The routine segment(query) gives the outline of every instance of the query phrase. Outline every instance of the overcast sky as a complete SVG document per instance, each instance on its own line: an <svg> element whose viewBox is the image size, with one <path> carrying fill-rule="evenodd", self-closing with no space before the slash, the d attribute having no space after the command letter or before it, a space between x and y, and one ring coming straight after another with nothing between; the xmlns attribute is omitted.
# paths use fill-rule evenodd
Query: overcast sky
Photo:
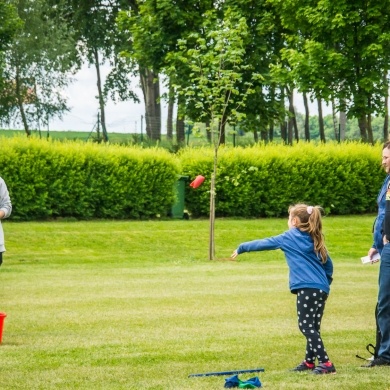
<svg viewBox="0 0 390 390"><path fill-rule="evenodd" d="M63 120L52 120L49 125L50 131L60 130L83 131L92 131L97 123L98 105L98 101L95 96L97 95L96 76L95 68L85 65L75 76L75 81L68 88L65 93L68 98L68 104L70 108L70 112L63 116ZM132 133L141 133L141 117L145 115L142 93L138 85L138 80L134 80L133 89L139 96L141 103L123 102L116 104L109 102L106 107L106 121L108 132ZM303 101L301 95L295 94L294 98L296 107L299 112L304 113ZM162 102L162 132L166 133L167 106ZM311 104L310 109L311 115L317 115L317 108L316 104ZM107 67L102 66L102 78L104 78L108 72ZM331 113L330 108L323 105L324 115ZM143 130L146 126L143 122Z"/></svg>
<svg viewBox="0 0 390 390"><path fill-rule="evenodd" d="M97 122L98 108L96 76L96 71L94 67L89 67L86 65L74 76L74 81L64 92L68 99L68 105L71 111L64 115L63 120L52 120L49 125L51 130L92 131ZM144 115L144 103L122 102L115 104L110 101L107 105L105 110L107 127L109 132L119 132L132 133L141 128L141 116ZM134 80L133 90L137 93L142 102L142 93L138 85L138 80ZM102 66L102 78L105 78L108 72L107 67Z"/></svg>

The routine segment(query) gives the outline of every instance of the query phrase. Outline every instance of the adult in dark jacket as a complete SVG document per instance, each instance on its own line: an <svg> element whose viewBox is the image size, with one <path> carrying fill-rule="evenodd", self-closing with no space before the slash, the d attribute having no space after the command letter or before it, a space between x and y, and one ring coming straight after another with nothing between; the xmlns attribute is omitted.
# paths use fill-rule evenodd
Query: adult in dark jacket
<svg viewBox="0 0 390 390"><path fill-rule="evenodd" d="M390 243L390 184L389 180L390 166L390 142L386 142L383 147L382 152L382 164L387 174L386 178L378 197L378 214L377 221L374 226L374 239L377 252L370 250L368 255L372 255L378 252L380 253L379 284L377 310L377 325L380 332L378 340L379 344L377 347L377 356L364 367L386 366L390 366ZM380 237L381 241L375 238L376 234ZM378 220L384 222L379 226Z"/></svg>
<svg viewBox="0 0 390 390"><path fill-rule="evenodd" d="M377 216L374 223L373 232L373 242L372 247L368 250L368 255L371 259L377 253L381 254L383 247L383 222L385 213L386 203L386 193L390 180L390 141L383 144L382 151L382 166L387 174L383 182L380 190L377 197L377 203L378 209Z"/></svg>
<svg viewBox="0 0 390 390"><path fill-rule="evenodd" d="M232 254L232 258L236 258L240 254L247 252L281 249L284 253L289 269L289 283L290 291L297 295L297 309L299 329L306 339L306 348L305 359L292 371L311 371L315 374L332 374L337 371L329 358L320 335L320 326L324 312L325 304L329 294L333 275L333 264L326 248L322 231L321 208L317 206L309 206L305 204L297 204L289 208L288 231L273 237L242 243ZM318 359L318 366L314 364Z"/></svg>

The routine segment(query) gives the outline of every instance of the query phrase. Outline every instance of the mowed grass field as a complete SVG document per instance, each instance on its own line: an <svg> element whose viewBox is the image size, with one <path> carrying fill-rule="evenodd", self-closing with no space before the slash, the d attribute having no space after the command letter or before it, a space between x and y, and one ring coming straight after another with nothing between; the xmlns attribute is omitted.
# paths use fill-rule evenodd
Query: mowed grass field
<svg viewBox="0 0 390 390"><path fill-rule="evenodd" d="M296 325L295 298L288 290L288 270L282 252L275 251L240 255L237 261L208 261L208 234L209 224L208 220L47 222L22 223L4 222L7 250L0 272L0 310L7 313L0 353L0 389L222 389L227 376L189 378L188 374L262 367L266 372L240 375L242 380L258 375L265 389L334 389L341 390L364 389L390 389L390 368L360 369L364 361L356 358L356 354L368 357L365 345L375 341L374 307L376 302L378 265L362 265L360 259L370 248L373 215L326 217L324 223L326 238L335 266L334 281L322 325L322 335L329 354L337 369L337 375L315 376L309 373L292 373L288 371L304 358L305 342ZM236 220L218 219L216 223L216 249L218 258L227 258L240 242L280 233L287 228L287 219Z"/></svg>

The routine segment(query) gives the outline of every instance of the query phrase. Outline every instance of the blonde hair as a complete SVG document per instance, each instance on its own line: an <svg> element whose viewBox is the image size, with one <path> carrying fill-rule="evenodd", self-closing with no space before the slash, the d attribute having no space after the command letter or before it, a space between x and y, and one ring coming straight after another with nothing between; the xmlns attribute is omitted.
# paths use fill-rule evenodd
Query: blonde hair
<svg viewBox="0 0 390 390"><path fill-rule="evenodd" d="M314 250L320 257L323 264L327 261L328 253L327 249L325 245L325 241L324 236L322 230L322 208L319 206L311 206L304 204L297 204L289 207L289 216L297 218L297 223L295 226L302 231L309 233L312 238L314 242Z"/></svg>

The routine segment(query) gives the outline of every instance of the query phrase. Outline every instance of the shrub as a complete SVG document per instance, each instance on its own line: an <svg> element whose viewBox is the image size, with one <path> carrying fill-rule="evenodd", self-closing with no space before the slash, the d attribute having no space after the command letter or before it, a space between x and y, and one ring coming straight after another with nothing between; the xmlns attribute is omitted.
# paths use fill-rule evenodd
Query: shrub
<svg viewBox="0 0 390 390"><path fill-rule="evenodd" d="M126 147L77 142L53 142L15 137L10 139L2 138L0 142L0 174L6 182L9 189L13 206L12 218L21 220L42 219L53 217L100 218L147 218L166 214L174 201L175 194L173 189L179 170L179 165L175 157L161 149L141 149L137 147Z"/></svg>
<svg viewBox="0 0 390 390"><path fill-rule="evenodd" d="M160 148L144 149L134 146L102 145L72 141L62 142L41 140L34 138L0 138L0 174L5 180L9 188L14 208L11 218L22 220L46 219L54 217L135 219L150 218L167 215L175 200L174 186L178 173L188 175L192 181L199 173L206 177L204 184L195 190L186 184L185 195L186 207L195 218L209 216L210 180L213 167L213 148L185 148L175 156ZM376 196L385 175L380 165L381 144L374 145L352 142L343 144L331 143L323 144L301 143L290 146L271 144L261 144L250 147L220 147L216 187L216 216L221 217L265 217L286 215L289 204L300 202L321 205L328 214L356 214L376 211Z"/></svg>
<svg viewBox="0 0 390 390"><path fill-rule="evenodd" d="M225 216L256 217L281 216L286 214L289 204L304 202L322 206L327 213L340 214L353 214L376 211L376 197L385 175L380 165L381 144L373 146L361 143L326 144L300 143L293 146L262 144L247 148L220 148L216 187L216 215L220 217ZM207 216L209 209L209 193L213 154L211 149L184 149L180 155L183 170L192 179L200 173L206 177L205 183L195 191L189 186L186 190L186 202L188 210L195 216Z"/></svg>

